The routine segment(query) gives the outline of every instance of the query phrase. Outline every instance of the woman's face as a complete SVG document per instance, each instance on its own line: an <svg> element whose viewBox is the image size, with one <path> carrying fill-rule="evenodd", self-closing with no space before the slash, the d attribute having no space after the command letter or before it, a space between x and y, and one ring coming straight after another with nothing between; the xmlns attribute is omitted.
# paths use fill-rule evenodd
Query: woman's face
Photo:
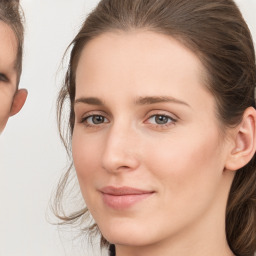
<svg viewBox="0 0 256 256"><path fill-rule="evenodd" d="M16 92L17 76L17 71L15 67L16 63L17 49L17 41L14 34L12 30L9 26L4 23L0 21L0 134L5 126L10 114L15 92Z"/></svg>
<svg viewBox="0 0 256 256"><path fill-rule="evenodd" d="M81 190L87 206L105 238L112 243L126 245L144 245L174 241L178 236L195 235L206 226L213 231L217 226L224 225L225 207L229 187L231 182L230 174L224 170L230 144L228 139L224 140L216 115L214 98L207 90L204 84L204 70L200 61L193 53L171 37L151 32L136 31L132 32L106 33L89 42L83 50L78 65L76 76L75 121L72 144L74 162Z"/></svg>

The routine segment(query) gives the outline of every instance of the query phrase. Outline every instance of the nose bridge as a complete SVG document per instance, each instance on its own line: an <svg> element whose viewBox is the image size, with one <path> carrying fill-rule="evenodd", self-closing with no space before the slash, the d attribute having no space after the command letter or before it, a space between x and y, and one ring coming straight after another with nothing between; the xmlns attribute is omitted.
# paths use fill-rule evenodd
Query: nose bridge
<svg viewBox="0 0 256 256"><path fill-rule="evenodd" d="M109 171L113 172L117 171L121 169L131 170L136 169L139 163L138 158L136 147L136 131L127 122L118 121L112 124L107 132L104 150L103 149L102 164L103 168Z"/></svg>

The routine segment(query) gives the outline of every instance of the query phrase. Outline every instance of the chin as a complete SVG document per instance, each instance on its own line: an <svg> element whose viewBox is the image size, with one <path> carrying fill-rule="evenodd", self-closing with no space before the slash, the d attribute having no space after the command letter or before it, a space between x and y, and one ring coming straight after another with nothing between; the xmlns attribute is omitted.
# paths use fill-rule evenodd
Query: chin
<svg viewBox="0 0 256 256"><path fill-rule="evenodd" d="M2 133L7 123L8 119L6 120L7 119L1 120L1 117L0 119L0 135Z"/></svg>
<svg viewBox="0 0 256 256"><path fill-rule="evenodd" d="M3 131L6 125L5 123L4 125L0 125L0 136Z"/></svg>
<svg viewBox="0 0 256 256"><path fill-rule="evenodd" d="M153 238L152 233L146 232L143 230L138 228L138 224L137 226L132 228L127 226L128 227L121 227L117 224L116 227L112 227L106 228L101 231L103 236L109 243L113 244L117 244L129 246L143 246L154 243L155 242ZM150 235L150 237L149 237L145 235Z"/></svg>
<svg viewBox="0 0 256 256"><path fill-rule="evenodd" d="M123 235L125 236L118 235L120 236L110 235L109 237L105 237L106 240L111 244L115 244L127 246L136 247L142 247L152 243L150 241L146 241L144 237L142 241L142 235L140 236L136 236L128 235L127 233Z"/></svg>

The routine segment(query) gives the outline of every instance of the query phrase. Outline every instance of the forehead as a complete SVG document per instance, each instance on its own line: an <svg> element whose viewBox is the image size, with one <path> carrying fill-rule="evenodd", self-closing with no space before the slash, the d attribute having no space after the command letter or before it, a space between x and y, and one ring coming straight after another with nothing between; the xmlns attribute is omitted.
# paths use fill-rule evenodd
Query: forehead
<svg viewBox="0 0 256 256"><path fill-rule="evenodd" d="M14 33L10 26L5 23L1 21L0 22L0 71L8 74L13 72L15 71L17 55L17 41Z"/></svg>
<svg viewBox="0 0 256 256"><path fill-rule="evenodd" d="M135 88L138 94L142 94L146 91L151 94L150 89L154 94L156 87L164 93L169 93L171 89L174 94L184 93L189 95L191 90L197 89L198 85L202 85L204 82L205 70L199 58L192 52L172 37L148 31L133 31L135 32L106 33L90 41L84 48L81 55L76 72L76 79L77 93L82 93L83 89L89 90L93 93L103 92L103 90L112 87L113 91L121 90L125 93ZM205 90L207 86L202 86Z"/></svg>

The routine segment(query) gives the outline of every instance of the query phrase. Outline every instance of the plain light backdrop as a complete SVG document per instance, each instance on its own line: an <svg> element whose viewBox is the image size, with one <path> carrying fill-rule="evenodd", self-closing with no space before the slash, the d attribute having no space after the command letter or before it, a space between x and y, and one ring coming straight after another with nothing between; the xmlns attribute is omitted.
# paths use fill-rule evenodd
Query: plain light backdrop
<svg viewBox="0 0 256 256"><path fill-rule="evenodd" d="M55 105L57 94L63 78L63 70L60 65L63 54L66 48L78 31L84 19L90 10L97 4L99 0L21 0L21 4L24 10L26 18L25 50L24 55L23 71L20 86L28 89L29 95L26 103L20 114L10 119L5 130L0 138L0 256L95 256L101 254L81 249L78 242L72 242L72 232L59 233L57 227L49 224L46 219L48 203L53 190L56 186L59 177L64 170L67 162L66 154L58 136L55 113L56 109ZM256 42L256 0L237 0Z"/></svg>

